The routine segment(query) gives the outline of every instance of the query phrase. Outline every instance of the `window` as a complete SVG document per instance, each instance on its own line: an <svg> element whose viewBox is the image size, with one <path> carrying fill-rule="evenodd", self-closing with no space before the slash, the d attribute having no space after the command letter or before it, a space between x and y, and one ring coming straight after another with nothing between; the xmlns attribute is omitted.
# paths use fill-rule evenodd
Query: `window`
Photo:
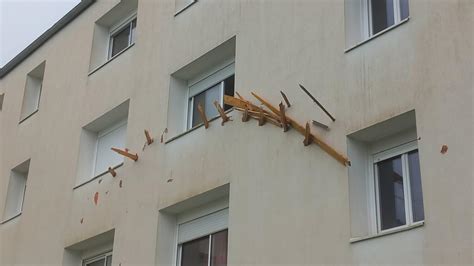
<svg viewBox="0 0 474 266"><path fill-rule="evenodd" d="M374 160L375 186L377 202L378 231L380 232L401 226L410 225L424 220L423 201L422 195L421 180L418 151L415 144L407 146L405 145L402 150L398 148L374 155Z"/></svg>
<svg viewBox="0 0 474 266"><path fill-rule="evenodd" d="M24 91L22 107L21 111L20 122L24 121L26 119L35 113L39 108L40 98L43 84L43 80L45 68L45 62L43 62L29 73L27 75L25 89Z"/></svg>
<svg viewBox="0 0 474 266"><path fill-rule="evenodd" d="M351 214L351 234L353 240L364 238L409 228L423 224L424 219L423 198L419 154L417 142L415 111L411 111L353 133L348 136L348 155L351 160L351 166L348 170L349 178L349 202Z"/></svg>
<svg viewBox="0 0 474 266"><path fill-rule="evenodd" d="M102 254L95 257L84 260L83 265L84 266L111 266L112 264L112 252L107 252L109 253Z"/></svg>
<svg viewBox="0 0 474 266"><path fill-rule="evenodd" d="M210 118L218 116L219 114L213 102L216 101L222 106L224 106L224 110L228 110L232 107L224 104L223 100L224 95L234 96L234 75L232 75L212 86L196 94L193 93L195 86L199 86L199 83L195 85L190 87L190 95L188 109L188 128L192 128L203 123L199 114L198 107L200 103L207 117Z"/></svg>
<svg viewBox="0 0 474 266"><path fill-rule="evenodd" d="M358 44L383 31L391 27L400 23L409 17L409 7L408 0L345 0L345 14L346 36L346 46L351 47Z"/></svg>
<svg viewBox="0 0 474 266"><path fill-rule="evenodd" d="M3 220L6 221L11 219L21 214L23 207L24 198L25 194L30 163L30 160L28 160L12 169L10 175L10 179L8 185L7 195L6 202L4 210Z"/></svg>
<svg viewBox="0 0 474 266"><path fill-rule="evenodd" d="M182 223L178 225L178 266L205 266L223 266L227 265L227 246L228 232L227 228L228 218L228 209L226 208L195 219Z"/></svg>
<svg viewBox="0 0 474 266"><path fill-rule="evenodd" d="M174 138L202 124L201 118L198 109L199 102L209 120L218 116L218 112L213 102L216 101L222 106L224 110L228 110L232 107L223 105L223 95L234 95L235 77L235 48L236 38L233 37L194 60L173 73L170 78L167 119L168 136Z"/></svg>
<svg viewBox="0 0 474 266"><path fill-rule="evenodd" d="M134 44L136 40L137 20L138 15L137 14L138 0L129 0L125 1L116 1L118 2L114 7L104 14L95 22L93 34L89 70L89 76L90 75L108 63L126 50Z"/></svg>
<svg viewBox="0 0 474 266"><path fill-rule="evenodd" d="M133 18L129 19L123 24L119 27L110 32L110 37L109 58L111 58L130 46L135 42L136 31L136 27L137 21L135 14Z"/></svg>
<svg viewBox="0 0 474 266"><path fill-rule="evenodd" d="M123 149L125 148L129 100L116 107L87 125L83 127L81 135L78 165L78 185L84 184L94 178L102 175L107 172L109 167L116 168L123 164L124 158L110 149L113 147Z"/></svg>

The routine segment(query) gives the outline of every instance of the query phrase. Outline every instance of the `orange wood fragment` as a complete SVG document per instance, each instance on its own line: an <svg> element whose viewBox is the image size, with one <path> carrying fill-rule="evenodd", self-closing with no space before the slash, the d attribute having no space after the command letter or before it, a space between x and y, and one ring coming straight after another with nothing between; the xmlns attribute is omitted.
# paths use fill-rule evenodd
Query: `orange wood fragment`
<svg viewBox="0 0 474 266"><path fill-rule="evenodd" d="M117 148L110 148L114 151L134 161L137 161L138 159L138 154L132 154L128 152L128 149L125 149L125 151L121 150Z"/></svg>

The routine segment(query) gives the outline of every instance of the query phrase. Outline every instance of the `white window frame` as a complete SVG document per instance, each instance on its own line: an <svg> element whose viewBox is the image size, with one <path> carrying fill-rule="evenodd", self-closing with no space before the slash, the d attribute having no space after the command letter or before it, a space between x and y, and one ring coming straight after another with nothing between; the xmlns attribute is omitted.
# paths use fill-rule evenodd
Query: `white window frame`
<svg viewBox="0 0 474 266"><path fill-rule="evenodd" d="M186 113L185 126L186 130L189 130L193 128L192 124L193 120L194 110L194 97L199 94L212 88L217 85L220 85L220 102L221 106L224 106L224 81L228 78L234 75L235 77L235 63L233 60L231 63L210 74L209 75L194 82L190 82L188 85L187 97L186 105L188 109ZM214 80L213 77L218 77L218 81Z"/></svg>
<svg viewBox="0 0 474 266"><path fill-rule="evenodd" d="M423 224L424 220L413 222L413 215L411 193L411 188L409 172L408 157L408 153L419 149L418 148L417 141L412 141L387 150L372 154L372 158L369 162L369 168L371 178L369 178L369 184L370 188L369 191L373 191L372 196L368 197L370 201L369 206L371 210L371 227L375 235L384 234L399 231L403 229ZM381 229L381 220L380 205L378 180L379 180L377 167L377 163L400 155L401 155L402 165L405 209L405 214L406 224L388 229L384 230Z"/></svg>
<svg viewBox="0 0 474 266"><path fill-rule="evenodd" d="M104 266L108 265L107 264L107 258L108 256L112 256L113 259L112 251L113 250L106 252L87 259L83 259L82 264L82 266L86 266L90 264L99 260L104 259Z"/></svg>
<svg viewBox="0 0 474 266"><path fill-rule="evenodd" d="M367 35L366 38L369 38L383 32L388 29L401 23L402 22L401 18L400 1L401 0L392 0L393 2L394 20L394 24L384 29L379 32L374 34L372 19L372 1L374 0L367 0L363 3L367 6L364 6L364 11L368 12L363 16L366 18L363 25L366 25L364 32L368 33L368 37Z"/></svg>
<svg viewBox="0 0 474 266"><path fill-rule="evenodd" d="M94 164L92 168L92 178L103 175L103 174L107 172L107 170L103 172L99 173L96 174L97 162L98 158L97 156L98 154L99 142L101 138L113 132L121 127L125 125L126 126L128 122L128 119L123 119L123 120L117 123L112 126L101 131L97 134L97 138L95 143L94 156ZM116 165L110 166L110 167L114 168L114 169L123 164L123 160L122 162Z"/></svg>
<svg viewBox="0 0 474 266"><path fill-rule="evenodd" d="M118 23L114 26L110 28L108 42L108 49L107 56L108 60L112 59L120 54L129 47L133 45L135 43L132 39L132 24L137 18L137 12L135 11L124 19ZM114 37L126 27L130 28L128 36L128 46L121 51L116 54L112 56L113 42ZM138 24L136 21L136 25L138 26Z"/></svg>

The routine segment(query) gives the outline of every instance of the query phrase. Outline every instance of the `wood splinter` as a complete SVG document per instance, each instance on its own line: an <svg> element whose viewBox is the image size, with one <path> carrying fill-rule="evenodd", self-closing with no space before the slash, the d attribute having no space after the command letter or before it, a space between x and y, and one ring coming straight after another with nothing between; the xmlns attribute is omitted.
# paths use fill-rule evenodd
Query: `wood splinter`
<svg viewBox="0 0 474 266"><path fill-rule="evenodd" d="M283 91L280 91L281 94L288 108L292 106L291 105L286 95Z"/></svg>
<svg viewBox="0 0 474 266"><path fill-rule="evenodd" d="M285 113L285 107L283 103L281 101L279 105L280 111L280 116L281 124L283 128L283 131L286 132L290 129L289 128Z"/></svg>
<svg viewBox="0 0 474 266"><path fill-rule="evenodd" d="M115 170L111 167L109 167L108 170L110 174L114 177L116 177L117 174Z"/></svg>
<svg viewBox="0 0 474 266"><path fill-rule="evenodd" d="M316 126L320 127L326 130L329 130L329 127L326 125L315 120L312 120L312 124Z"/></svg>
<svg viewBox="0 0 474 266"><path fill-rule="evenodd" d="M128 152L128 149L122 150L121 150L117 148L110 148L114 151L120 154L121 155L126 157L134 161L137 161L138 159L138 154L132 154Z"/></svg>
<svg viewBox="0 0 474 266"><path fill-rule="evenodd" d="M310 145L312 141L310 127L309 122L307 122L305 128L305 135L304 133L305 138L303 142L305 146L306 146Z"/></svg>
<svg viewBox="0 0 474 266"><path fill-rule="evenodd" d="M263 126L266 122L266 118L262 110L260 110L260 112L258 114L258 124L259 126Z"/></svg>
<svg viewBox="0 0 474 266"><path fill-rule="evenodd" d="M329 118L330 118L334 123L336 119L332 116L318 100L302 85L300 83L299 86L313 101L314 102L318 105Z"/></svg>
<svg viewBox="0 0 474 266"><path fill-rule="evenodd" d="M200 117L203 122L206 129L209 127L209 122L202 106L201 103L198 103L198 110Z"/></svg>
<svg viewBox="0 0 474 266"><path fill-rule="evenodd" d="M224 110L217 101L214 101L214 104L220 115L222 119L222 121L221 125L223 126L225 122L226 122L230 121L230 117L228 116L227 115Z"/></svg>
<svg viewBox="0 0 474 266"><path fill-rule="evenodd" d="M249 115L249 111L246 107L243 112L242 121L242 122L246 122L250 119Z"/></svg>
<svg viewBox="0 0 474 266"><path fill-rule="evenodd" d="M145 129L144 132L144 133L146 137L147 145L151 145L154 141L154 140L150 135L149 131Z"/></svg>

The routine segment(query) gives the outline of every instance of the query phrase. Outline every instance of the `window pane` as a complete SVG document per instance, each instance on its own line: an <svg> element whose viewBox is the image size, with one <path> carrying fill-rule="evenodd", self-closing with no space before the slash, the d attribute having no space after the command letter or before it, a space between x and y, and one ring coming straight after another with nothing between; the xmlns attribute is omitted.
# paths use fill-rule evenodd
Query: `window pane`
<svg viewBox="0 0 474 266"><path fill-rule="evenodd" d="M220 83L200 93L194 97L193 116L192 127L202 123L199 113L198 107L199 102L203 108L206 115L208 119L212 118L218 115L218 112L213 103L215 101L221 102L221 83Z"/></svg>
<svg viewBox="0 0 474 266"><path fill-rule="evenodd" d="M112 37L112 49L111 56L113 56L117 54L129 46L129 40L130 26L127 26L122 30L118 33Z"/></svg>
<svg viewBox="0 0 474 266"><path fill-rule="evenodd" d="M108 170L109 167L114 167L122 163L123 163L123 157L110 149L113 147L118 148L124 148L125 144L127 124L124 124L116 129L98 138L97 150L96 157L96 163L95 167L94 176L96 176Z"/></svg>
<svg viewBox="0 0 474 266"><path fill-rule="evenodd" d="M372 34L375 34L393 25L394 25L394 9L393 0L371 0L372 27Z"/></svg>
<svg viewBox="0 0 474 266"><path fill-rule="evenodd" d="M105 262L105 258L102 258L102 259L89 263L86 264L86 266L104 266Z"/></svg>
<svg viewBox="0 0 474 266"><path fill-rule="evenodd" d="M132 27L131 38L131 42L130 42L131 44L135 43L136 31L137 20L135 18L132 22Z"/></svg>
<svg viewBox="0 0 474 266"><path fill-rule="evenodd" d="M408 18L409 14L409 7L408 0L400 0L400 10L401 20Z"/></svg>
<svg viewBox="0 0 474 266"><path fill-rule="evenodd" d="M413 221L415 222L424 220L424 213L423 200L422 189L420 168L418 150L409 153L408 156L410 183L411 194L413 217Z"/></svg>
<svg viewBox="0 0 474 266"><path fill-rule="evenodd" d="M209 248L209 237L207 236L202 238L182 244L181 261L181 266L208 266Z"/></svg>
<svg viewBox="0 0 474 266"><path fill-rule="evenodd" d="M403 177L401 156L399 156L377 163L378 171L379 195L379 203L381 227L382 230L388 229L406 224L405 213L405 203L404 196Z"/></svg>
<svg viewBox="0 0 474 266"><path fill-rule="evenodd" d="M108 255L110 256L107 256L106 261L106 266L111 266L112 264L112 255Z"/></svg>
<svg viewBox="0 0 474 266"><path fill-rule="evenodd" d="M224 93L225 95L234 96L234 90L235 76L233 75L224 80ZM232 106L228 105L224 105L224 110L228 110L232 108Z"/></svg>
<svg viewBox="0 0 474 266"><path fill-rule="evenodd" d="M211 266L226 266L227 264L227 253L228 231L226 230L214 234L212 235L211 262Z"/></svg>

